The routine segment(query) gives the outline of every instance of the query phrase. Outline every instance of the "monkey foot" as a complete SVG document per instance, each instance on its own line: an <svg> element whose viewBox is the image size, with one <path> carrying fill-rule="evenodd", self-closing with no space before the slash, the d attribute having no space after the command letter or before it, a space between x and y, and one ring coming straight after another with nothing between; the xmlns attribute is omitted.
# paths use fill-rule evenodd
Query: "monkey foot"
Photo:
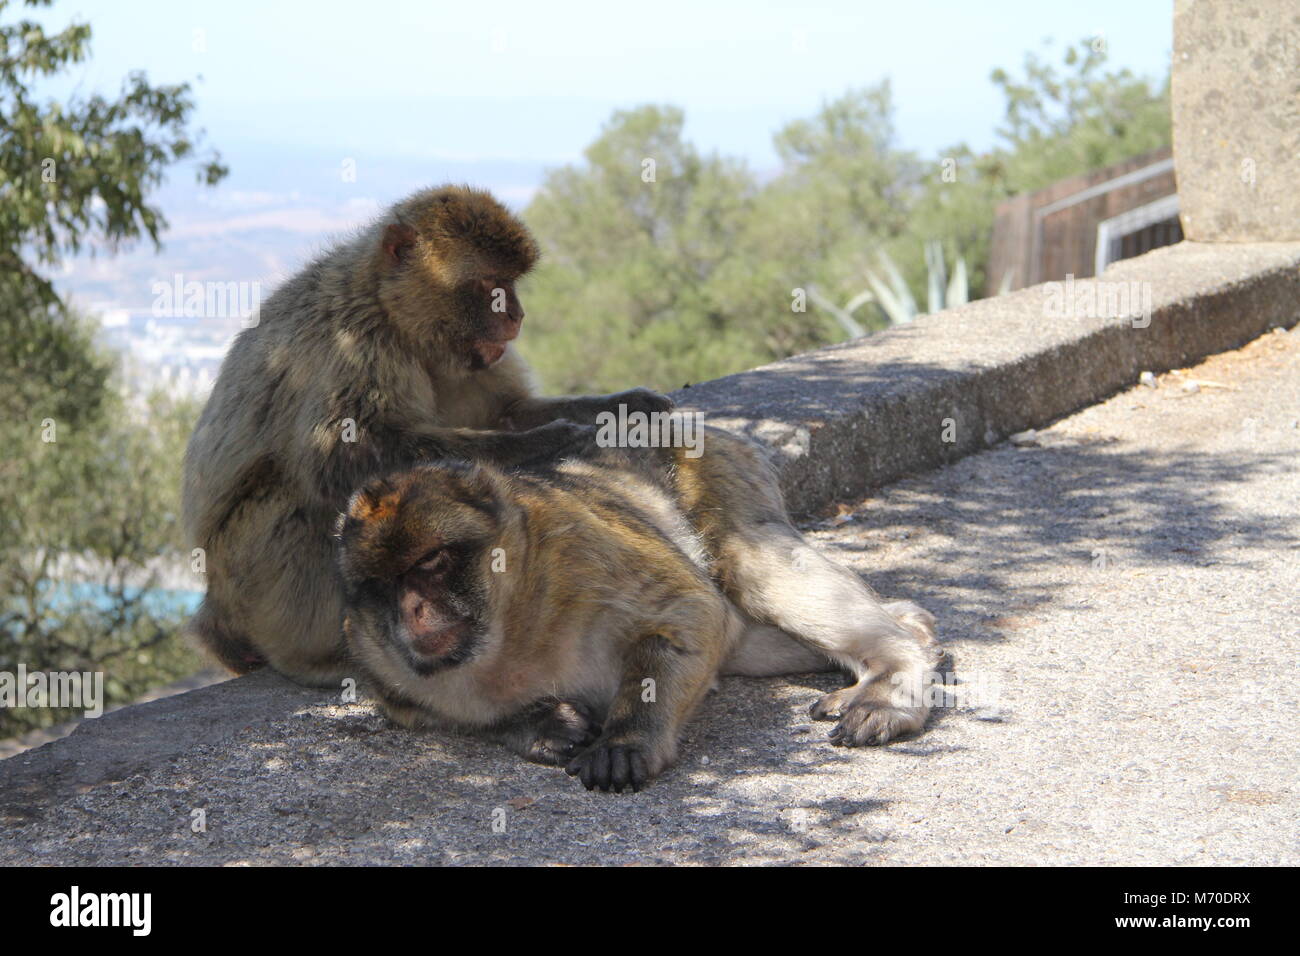
<svg viewBox="0 0 1300 956"><path fill-rule="evenodd" d="M643 751L638 747L631 745L620 745L607 742L597 742L569 762L565 769L569 775L578 777L588 791L598 789L607 792L611 790L621 793L626 787L639 792L651 779L650 765Z"/></svg>
<svg viewBox="0 0 1300 956"><path fill-rule="evenodd" d="M838 724L830 731L829 738L836 746L870 746L881 745L901 736L919 731L923 726L927 710L921 707L898 707L883 705L873 700L857 700L845 705Z"/></svg>

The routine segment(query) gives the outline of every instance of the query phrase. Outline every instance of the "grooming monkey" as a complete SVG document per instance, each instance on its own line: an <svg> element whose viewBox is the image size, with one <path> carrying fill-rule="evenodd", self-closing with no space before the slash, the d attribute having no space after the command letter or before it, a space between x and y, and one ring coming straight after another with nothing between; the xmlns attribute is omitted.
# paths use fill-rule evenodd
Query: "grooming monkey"
<svg viewBox="0 0 1300 956"><path fill-rule="evenodd" d="M538 398L527 367L511 346L525 315L514 285L535 263L538 248L524 225L487 193L463 187L445 187L419 192L394 206L369 229L328 251L282 285L262 306L257 326L242 331L234 341L186 451L183 484L183 522L193 545L203 549L208 586L205 600L188 627L203 646L230 669L240 674L266 664L304 683L333 684L345 676L340 629L341 598L334 566L332 527L350 494L370 477L430 458L449 457L511 465L577 450L591 442L593 416L621 404L648 412L670 409L669 400L643 389L602 397Z"/></svg>
<svg viewBox="0 0 1300 956"><path fill-rule="evenodd" d="M680 449L602 449L549 467L505 471L487 465L437 462L376 479L354 495L339 523L339 560L345 595L344 630L351 648L390 717L407 726L458 725L488 729L530 761L564 765L590 789L639 789L673 760L681 728L720 673L768 676L844 667L858 679L853 686L822 697L811 709L816 718L840 718L831 739L845 745L882 743L923 726L927 711L921 692L939 659L929 614L909 601L882 602L853 572L826 559L803 541L785 514L774 471L754 445L709 428L701 458L691 458Z"/></svg>

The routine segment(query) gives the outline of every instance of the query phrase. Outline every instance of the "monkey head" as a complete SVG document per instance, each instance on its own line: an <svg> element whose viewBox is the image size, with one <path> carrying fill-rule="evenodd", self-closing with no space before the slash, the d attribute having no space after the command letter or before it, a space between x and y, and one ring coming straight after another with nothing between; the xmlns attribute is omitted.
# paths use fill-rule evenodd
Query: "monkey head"
<svg viewBox="0 0 1300 956"><path fill-rule="evenodd" d="M466 187L446 186L420 192L395 206L384 219L378 244L380 297L389 316L412 344L457 366L479 371L501 360L510 342L518 335L525 314L514 285L537 262L538 246L525 225L487 192Z"/></svg>
<svg viewBox="0 0 1300 956"><path fill-rule="evenodd" d="M480 466L455 461L422 466L372 481L353 495L338 524L339 562L345 597L344 628L353 652L378 673L399 678L423 677L465 663L486 651L491 640L492 592L488 584L494 548L498 546L508 503L499 476Z"/></svg>

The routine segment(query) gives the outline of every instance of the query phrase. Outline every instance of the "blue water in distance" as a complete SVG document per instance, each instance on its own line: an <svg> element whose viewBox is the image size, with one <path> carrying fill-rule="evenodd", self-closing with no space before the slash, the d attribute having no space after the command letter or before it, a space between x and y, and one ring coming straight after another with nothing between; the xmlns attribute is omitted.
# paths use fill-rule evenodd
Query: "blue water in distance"
<svg viewBox="0 0 1300 956"><path fill-rule="evenodd" d="M113 598L109 591L101 585L87 582L55 582L49 585L48 598L51 610L57 613L88 606L100 611L108 611L113 605ZM159 616L178 615L188 616L196 611L203 598L203 592L194 590L152 589L143 592L138 588L124 588L125 596L134 600L143 595L143 605L148 612Z"/></svg>

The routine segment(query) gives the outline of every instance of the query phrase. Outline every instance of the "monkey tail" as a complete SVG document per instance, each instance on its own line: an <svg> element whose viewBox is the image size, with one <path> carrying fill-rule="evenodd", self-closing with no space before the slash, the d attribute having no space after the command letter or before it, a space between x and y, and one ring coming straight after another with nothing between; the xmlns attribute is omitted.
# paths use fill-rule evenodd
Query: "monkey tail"
<svg viewBox="0 0 1300 956"><path fill-rule="evenodd" d="M246 635L223 624L222 616L209 599L205 600L186 627L186 632L212 657L223 666L237 675L247 674L266 665L267 661Z"/></svg>

